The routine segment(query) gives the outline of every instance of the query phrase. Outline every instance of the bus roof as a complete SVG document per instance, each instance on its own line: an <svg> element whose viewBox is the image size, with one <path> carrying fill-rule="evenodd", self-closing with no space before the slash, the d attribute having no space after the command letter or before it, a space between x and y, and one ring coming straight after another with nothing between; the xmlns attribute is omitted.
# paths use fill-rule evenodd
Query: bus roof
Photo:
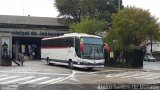
<svg viewBox="0 0 160 90"><path fill-rule="evenodd" d="M99 36L86 34L84 33L70 33L66 34L62 35L64 36L53 37L41 39L44 40L53 39L58 38L71 37L89 37L102 38Z"/></svg>

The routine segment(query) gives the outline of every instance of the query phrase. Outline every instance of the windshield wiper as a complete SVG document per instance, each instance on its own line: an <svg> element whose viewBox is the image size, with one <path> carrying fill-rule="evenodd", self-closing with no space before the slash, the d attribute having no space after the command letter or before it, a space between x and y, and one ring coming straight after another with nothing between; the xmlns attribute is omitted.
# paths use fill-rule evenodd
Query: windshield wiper
<svg viewBox="0 0 160 90"><path fill-rule="evenodd" d="M99 58L96 59L100 59L100 53L98 47L97 50L96 50L98 54Z"/></svg>

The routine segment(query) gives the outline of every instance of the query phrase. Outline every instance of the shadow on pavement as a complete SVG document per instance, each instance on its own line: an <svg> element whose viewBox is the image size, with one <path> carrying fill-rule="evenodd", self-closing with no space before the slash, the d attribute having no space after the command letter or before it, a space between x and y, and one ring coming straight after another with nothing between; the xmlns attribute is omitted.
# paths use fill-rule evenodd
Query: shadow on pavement
<svg viewBox="0 0 160 90"><path fill-rule="evenodd" d="M79 68L75 67L71 70L74 70L86 72L93 72L100 71L95 68L93 70L89 70L85 68ZM63 65L52 64L48 64L51 66L59 67L67 69L71 69L67 66ZM47 63L46 65L48 65Z"/></svg>

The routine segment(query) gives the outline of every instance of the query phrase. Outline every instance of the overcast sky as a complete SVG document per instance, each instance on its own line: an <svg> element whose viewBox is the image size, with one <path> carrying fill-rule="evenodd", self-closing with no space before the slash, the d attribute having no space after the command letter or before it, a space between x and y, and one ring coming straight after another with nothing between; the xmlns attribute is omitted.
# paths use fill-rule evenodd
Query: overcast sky
<svg viewBox="0 0 160 90"><path fill-rule="evenodd" d="M31 15L29 16L34 16L49 17L56 17L58 14L57 10L54 8L54 4L53 0L0 0L0 15L19 15L24 16L22 15L26 16Z"/></svg>
<svg viewBox="0 0 160 90"><path fill-rule="evenodd" d="M154 17L159 18L158 22L159 20L160 22L160 0L123 0L123 5L125 6L129 5L127 6L134 6L140 8L144 8L142 9L149 10L151 14L151 15L156 16Z"/></svg>
<svg viewBox="0 0 160 90"><path fill-rule="evenodd" d="M19 15L24 16L22 15L26 16L28 15L32 16L49 17L55 17L59 14L58 13L55 7L54 6L54 0L0 0L0 15ZM151 13L153 15L157 18L160 18L160 0L123 0L123 5L125 6L129 5L127 6L134 6L145 9L148 9Z"/></svg>

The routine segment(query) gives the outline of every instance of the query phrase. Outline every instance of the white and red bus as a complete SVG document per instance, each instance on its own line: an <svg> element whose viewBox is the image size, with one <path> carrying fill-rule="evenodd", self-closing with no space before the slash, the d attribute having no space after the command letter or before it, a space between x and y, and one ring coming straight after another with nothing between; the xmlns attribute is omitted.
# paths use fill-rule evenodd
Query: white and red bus
<svg viewBox="0 0 160 90"><path fill-rule="evenodd" d="M104 67L104 61L105 63L104 54L104 48L102 38L98 36L85 34L81 33L71 33L69 34L65 34L62 36L47 38L42 39L41 56L42 60L47 60L48 65L49 64L54 63L52 64L68 65L70 68L77 67L83 68L92 69L95 67Z"/></svg>

